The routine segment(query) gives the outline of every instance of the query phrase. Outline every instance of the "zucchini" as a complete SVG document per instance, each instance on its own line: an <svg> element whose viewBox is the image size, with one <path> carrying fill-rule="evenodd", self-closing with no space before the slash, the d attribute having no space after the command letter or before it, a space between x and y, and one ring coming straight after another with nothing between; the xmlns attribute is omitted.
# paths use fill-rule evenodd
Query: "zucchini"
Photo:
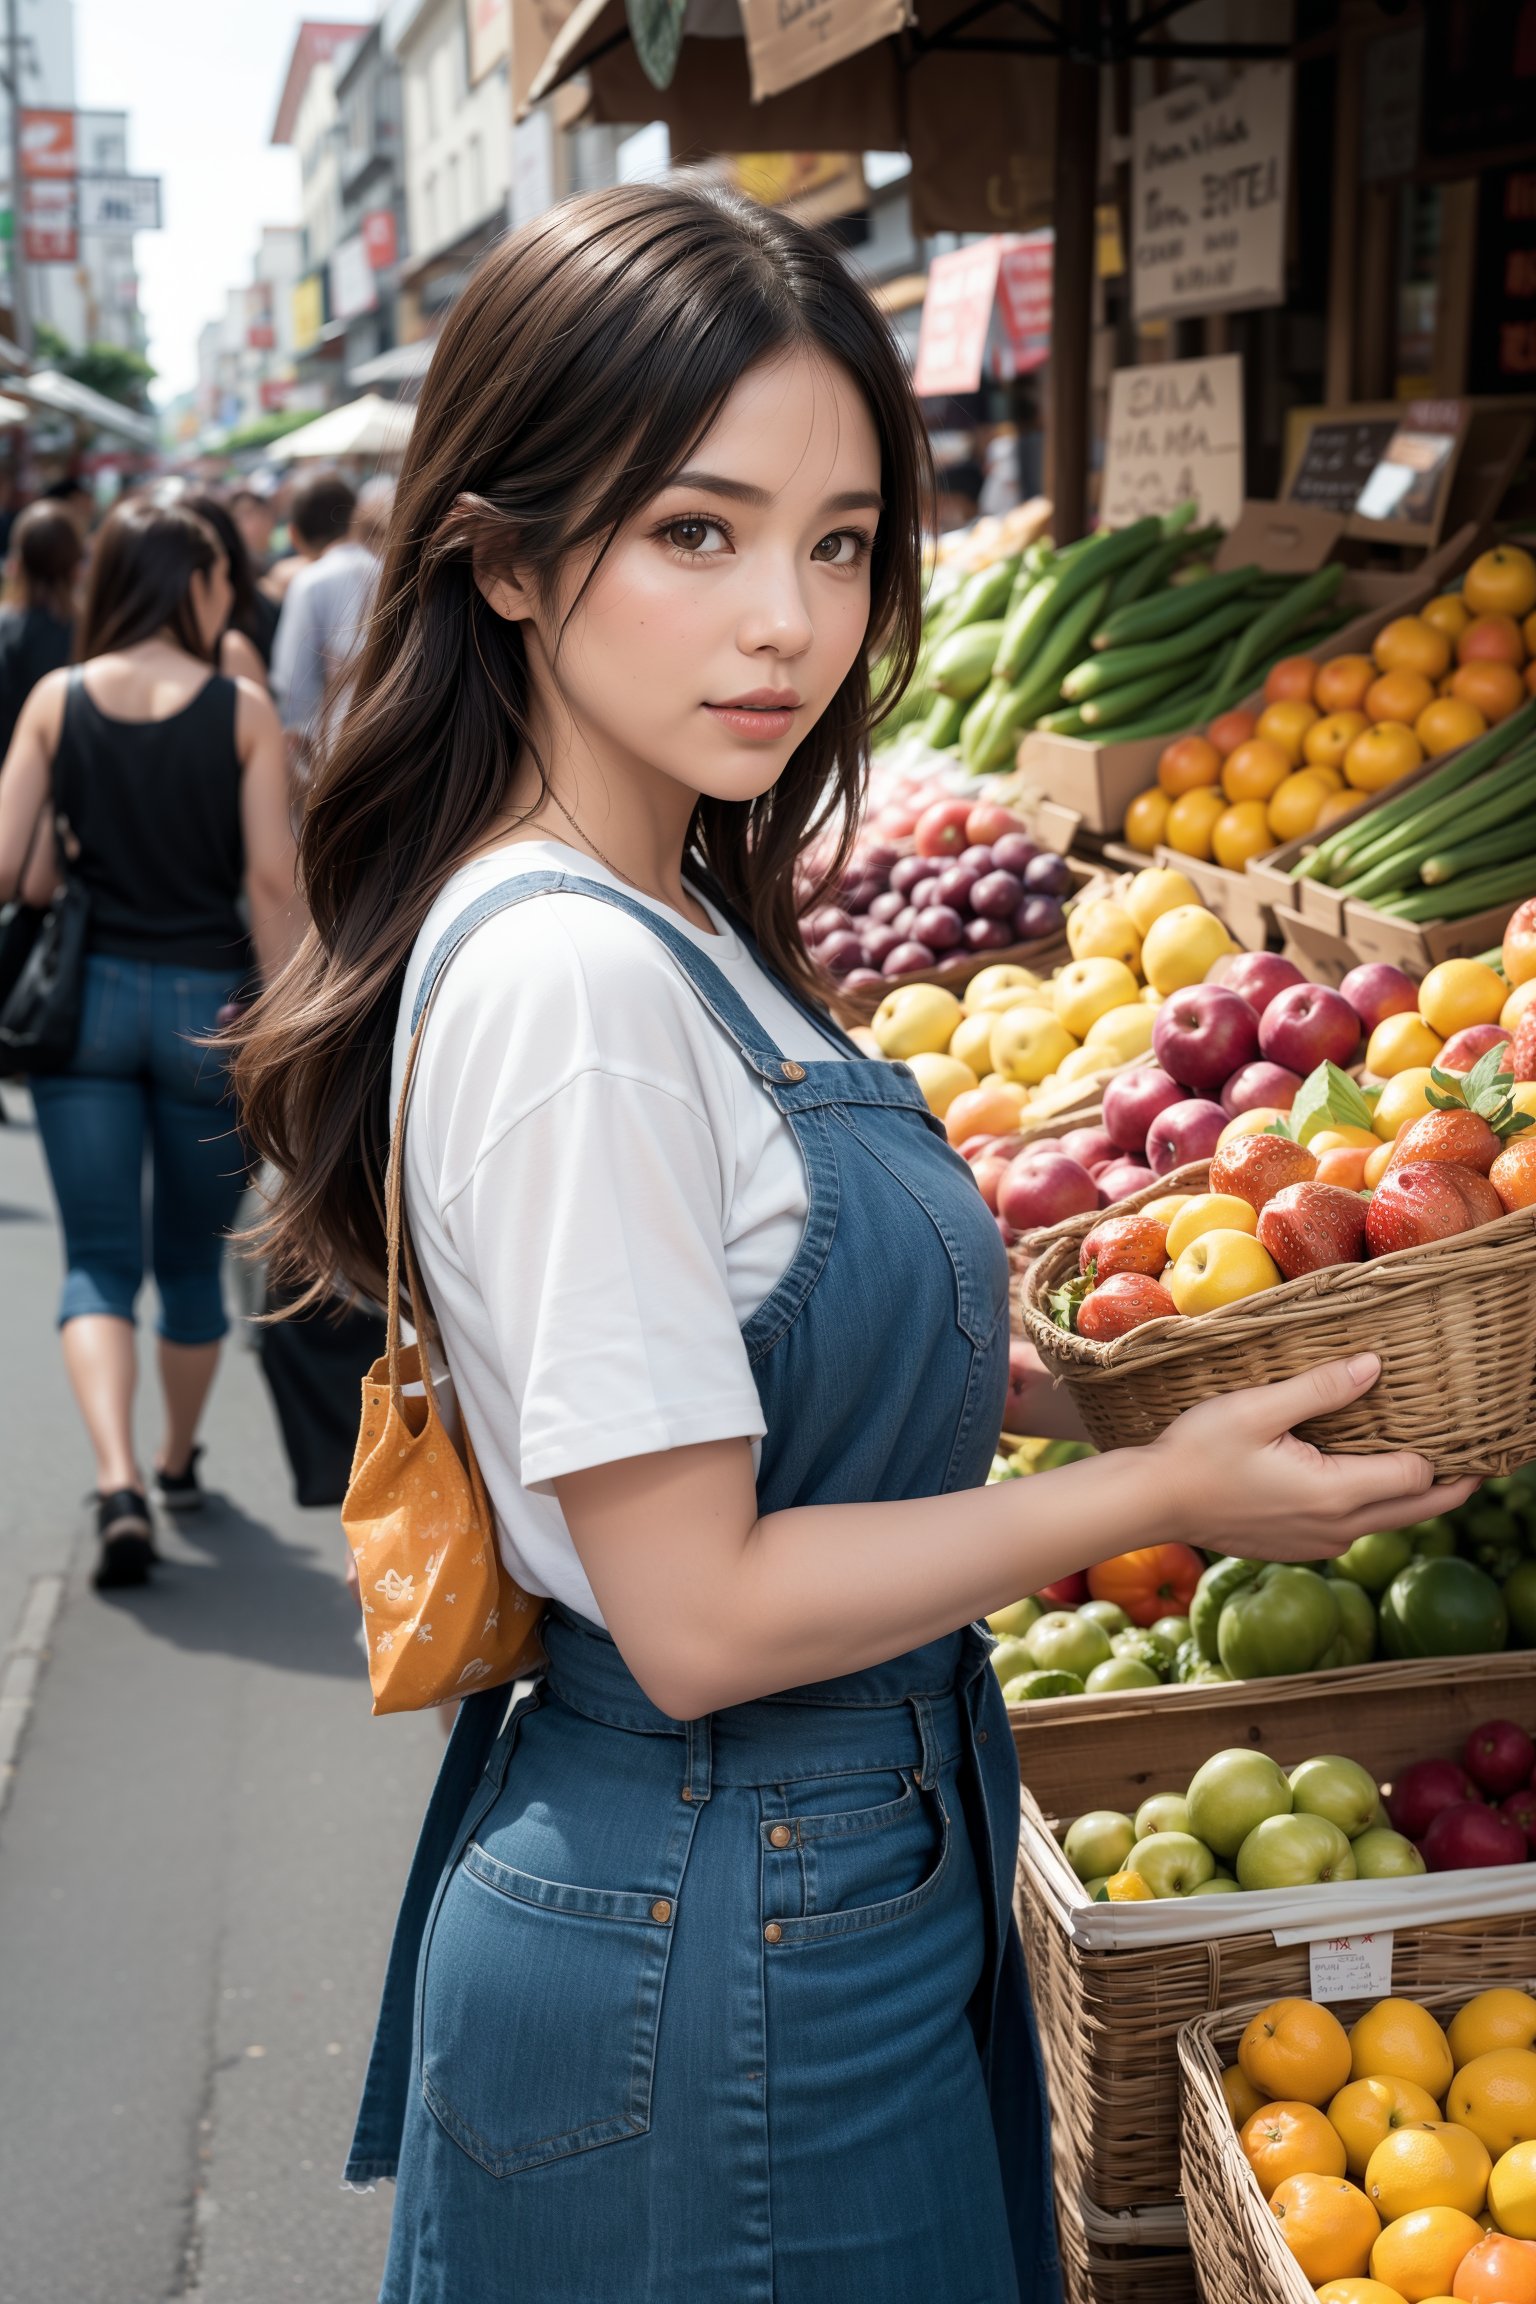
<svg viewBox="0 0 1536 2304"><path fill-rule="evenodd" d="M1275 653L1280 644L1297 631L1315 611L1331 605L1344 578L1343 565L1333 562L1296 585L1255 620L1230 668L1233 682Z"/></svg>
<svg viewBox="0 0 1536 2304"><path fill-rule="evenodd" d="M1160 593L1154 598L1136 601L1113 612L1093 636L1095 650L1107 650L1161 638L1191 624L1215 607L1219 602L1246 592L1258 570L1247 567L1206 577L1199 585Z"/></svg>
<svg viewBox="0 0 1536 2304"><path fill-rule="evenodd" d="M1140 713L1187 684L1188 666L1176 663L1111 689L1094 694L1079 707L1085 725L1096 731L1133 720Z"/></svg>
<svg viewBox="0 0 1536 2304"><path fill-rule="evenodd" d="M945 693L935 698L920 730L924 741L934 750L946 750L958 741L966 713L968 700Z"/></svg>
<svg viewBox="0 0 1536 2304"><path fill-rule="evenodd" d="M1063 685L1063 692L1074 702L1168 665L1211 654L1217 643L1251 622L1251 605L1241 598L1225 598L1208 613L1162 639L1107 649L1073 668ZM1205 597L1220 579L1215 579L1198 590Z"/></svg>
<svg viewBox="0 0 1536 2304"><path fill-rule="evenodd" d="M1128 561L1134 560L1161 535L1160 522L1147 518L1120 530L1102 532L1058 555L1054 566L1034 583L1006 622L993 674L1010 685L1029 669L1033 655L1043 646L1047 633L1069 607ZM1098 594L1100 610L1106 594Z"/></svg>
<svg viewBox="0 0 1536 2304"><path fill-rule="evenodd" d="M1003 628L1001 618L968 623L949 634L934 652L927 683L946 697L968 700L987 686Z"/></svg>

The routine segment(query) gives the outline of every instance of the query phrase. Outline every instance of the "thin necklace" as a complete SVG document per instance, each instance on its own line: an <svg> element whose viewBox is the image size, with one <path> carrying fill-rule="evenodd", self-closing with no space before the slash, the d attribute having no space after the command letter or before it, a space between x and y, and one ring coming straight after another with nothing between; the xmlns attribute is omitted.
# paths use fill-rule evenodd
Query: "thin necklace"
<svg viewBox="0 0 1536 2304"><path fill-rule="evenodd" d="M610 859L565 806L552 789L547 789L547 797L597 859L613 874L643 896L649 894L644 888Z"/></svg>

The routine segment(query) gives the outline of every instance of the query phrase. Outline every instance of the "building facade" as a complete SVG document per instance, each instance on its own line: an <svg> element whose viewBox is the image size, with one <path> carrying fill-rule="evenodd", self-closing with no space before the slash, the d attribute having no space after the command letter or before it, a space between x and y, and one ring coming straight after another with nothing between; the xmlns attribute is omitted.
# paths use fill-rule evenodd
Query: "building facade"
<svg viewBox="0 0 1536 2304"><path fill-rule="evenodd" d="M343 326L343 366L346 374L394 348L397 340L397 303L401 271L408 257L401 80L395 57L384 41L382 22L373 25L339 64L335 84L339 131L340 239L330 261L330 315Z"/></svg>
<svg viewBox="0 0 1536 2304"><path fill-rule="evenodd" d="M384 22L398 60L403 104L407 228L411 254L401 273L400 335L406 341L432 333L437 318L456 297L480 256L506 230L511 172L512 138L507 63L501 60L472 87L469 82L464 0L397 0Z"/></svg>

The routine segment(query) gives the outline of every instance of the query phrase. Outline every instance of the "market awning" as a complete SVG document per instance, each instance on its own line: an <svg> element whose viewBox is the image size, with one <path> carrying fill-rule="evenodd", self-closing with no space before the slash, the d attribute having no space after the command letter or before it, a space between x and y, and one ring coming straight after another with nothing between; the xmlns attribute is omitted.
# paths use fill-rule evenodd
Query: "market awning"
<svg viewBox="0 0 1536 2304"><path fill-rule="evenodd" d="M366 394L329 412L275 441L267 451L268 461L279 462L297 459L380 458L400 454L409 439L414 419L414 408L385 400L377 394Z"/></svg>
<svg viewBox="0 0 1536 2304"><path fill-rule="evenodd" d="M147 449L154 449L160 440L156 420L132 410L57 371L45 370L7 379L11 391L21 399Z"/></svg>
<svg viewBox="0 0 1536 2304"><path fill-rule="evenodd" d="M0 395L0 429L14 429L25 425L32 420L33 411L23 403L8 396Z"/></svg>
<svg viewBox="0 0 1536 2304"><path fill-rule="evenodd" d="M435 338L427 337L414 342L398 345L363 362L347 371L347 384L370 389L381 384L402 385L417 384L423 379L435 348Z"/></svg>

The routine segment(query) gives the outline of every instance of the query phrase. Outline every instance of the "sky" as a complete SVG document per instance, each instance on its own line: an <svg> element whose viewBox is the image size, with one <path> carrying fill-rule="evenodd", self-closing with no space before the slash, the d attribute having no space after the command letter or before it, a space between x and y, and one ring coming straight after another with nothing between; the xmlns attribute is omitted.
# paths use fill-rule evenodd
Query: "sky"
<svg viewBox="0 0 1536 2304"><path fill-rule="evenodd" d="M299 219L298 166L292 149L273 150L269 140L296 26L304 14L341 20L374 14L370 0L302 7L293 0L75 0L76 99L82 106L128 109L130 169L163 177L163 231L138 235L136 246L150 357L160 374L153 395L163 402L196 381L196 336L204 322L221 314L227 288L248 280L260 226Z"/></svg>

